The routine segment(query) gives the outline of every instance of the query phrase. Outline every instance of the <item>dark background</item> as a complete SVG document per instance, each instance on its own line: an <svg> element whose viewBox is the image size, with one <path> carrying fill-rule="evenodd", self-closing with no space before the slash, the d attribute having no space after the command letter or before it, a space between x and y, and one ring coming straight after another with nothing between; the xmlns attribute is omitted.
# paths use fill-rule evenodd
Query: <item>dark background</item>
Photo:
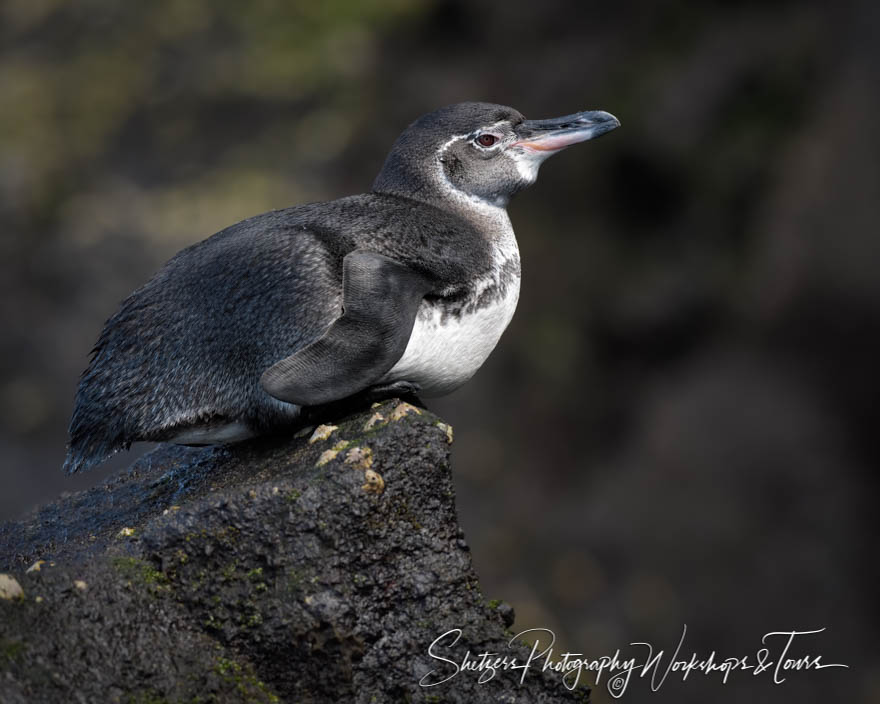
<svg viewBox="0 0 880 704"><path fill-rule="evenodd" d="M520 241L524 276L518 314L488 363L465 388L431 406L455 426L454 462L460 511L486 595L512 603L519 627L547 626L572 650L602 655L640 639L671 650L688 623L687 652L752 655L767 631L828 628L795 648L852 668L796 674L779 687L767 677L675 678L653 695L642 681L631 684L628 701L880 702L877 491L880 328L880 136L880 35L874 3L622 1L618 2L276 2L3 0L0 14L0 518L11 518L62 491L93 485L108 469L69 480L60 470L76 382L104 320L175 251L237 220L272 208L366 191L396 135L414 118L443 104L472 99L510 104L530 117L549 117L595 107L617 114L623 127L598 141L574 147L545 164L538 184L513 202L509 210Z"/></svg>

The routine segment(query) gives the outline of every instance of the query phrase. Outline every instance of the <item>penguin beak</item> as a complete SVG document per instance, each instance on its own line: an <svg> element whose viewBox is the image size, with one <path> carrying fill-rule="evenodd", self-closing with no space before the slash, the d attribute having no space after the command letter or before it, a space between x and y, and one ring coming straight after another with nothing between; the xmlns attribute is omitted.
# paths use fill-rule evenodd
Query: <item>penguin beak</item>
<svg viewBox="0 0 880 704"><path fill-rule="evenodd" d="M585 111L557 118L538 120L525 120L514 128L518 138L510 145L534 152L544 152L548 156L573 144L593 139L620 126L619 120L609 113L602 111Z"/></svg>

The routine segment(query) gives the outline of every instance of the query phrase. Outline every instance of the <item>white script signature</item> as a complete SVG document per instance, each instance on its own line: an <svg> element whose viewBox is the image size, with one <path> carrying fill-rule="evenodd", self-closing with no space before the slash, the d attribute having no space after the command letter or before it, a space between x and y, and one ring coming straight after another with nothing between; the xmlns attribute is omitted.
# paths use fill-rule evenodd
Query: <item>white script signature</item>
<svg viewBox="0 0 880 704"><path fill-rule="evenodd" d="M725 685L733 672L770 676L774 685L782 684L793 672L831 668L849 668L844 664L823 662L821 655L802 652L798 649L806 638L824 632L824 628L812 630L770 631L761 638L761 646L753 654L721 657L714 650L705 657L692 652L689 656L682 651L688 628L684 624L678 645L670 655L647 642L631 642L628 646L636 651L636 656L624 657L618 648L614 654L591 657L581 653L554 651L556 636L552 630L539 628L523 630L508 641L509 648L525 636L534 642L526 659L513 654L490 652L473 653L469 650L457 658L452 657L451 649L461 640L462 630L457 628L447 631L434 640L427 649L429 657L443 664L422 676L418 683L423 687L442 685L463 673L477 674L479 683L487 682L503 671L513 671L522 684L530 671L552 672L560 675L567 689L574 690L586 673L594 673L593 685L599 686L605 677L607 691L615 698L621 698L626 691L634 674L643 679L649 678L652 691L658 691L672 672L684 681L692 674L717 675Z"/></svg>

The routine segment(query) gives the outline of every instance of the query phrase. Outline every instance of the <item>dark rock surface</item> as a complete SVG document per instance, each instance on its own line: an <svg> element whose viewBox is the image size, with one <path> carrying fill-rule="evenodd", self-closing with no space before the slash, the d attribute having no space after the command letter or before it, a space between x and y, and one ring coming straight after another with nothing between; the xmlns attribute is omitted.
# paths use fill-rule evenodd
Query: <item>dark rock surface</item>
<svg viewBox="0 0 880 704"><path fill-rule="evenodd" d="M521 670L499 671L487 682L479 684L479 673L465 671L441 685L423 689L418 680L434 669L436 681L455 673L452 665L428 656L429 644L450 629L462 628L462 639L441 654L459 663L468 649L474 657L486 651L528 660L529 648L511 641L512 610L485 601L456 517L449 461L450 430L431 414L395 400L343 419L329 437L261 440L225 449L159 448L95 489L61 498L22 521L0 526L0 566L22 585L23 599L0 599L0 699L4 704L67 702L157 703L162 702L549 702L586 700L587 691L568 692L559 675L531 667L520 684ZM38 560L45 560L38 570L25 571Z"/></svg>

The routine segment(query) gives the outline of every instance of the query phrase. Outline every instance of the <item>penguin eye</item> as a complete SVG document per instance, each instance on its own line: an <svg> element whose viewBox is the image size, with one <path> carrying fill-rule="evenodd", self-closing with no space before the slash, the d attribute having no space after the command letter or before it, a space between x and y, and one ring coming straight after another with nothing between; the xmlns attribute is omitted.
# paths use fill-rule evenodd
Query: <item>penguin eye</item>
<svg viewBox="0 0 880 704"><path fill-rule="evenodd" d="M494 145L498 140L497 136L487 133L483 133L476 138L476 142L483 147L490 147Z"/></svg>

